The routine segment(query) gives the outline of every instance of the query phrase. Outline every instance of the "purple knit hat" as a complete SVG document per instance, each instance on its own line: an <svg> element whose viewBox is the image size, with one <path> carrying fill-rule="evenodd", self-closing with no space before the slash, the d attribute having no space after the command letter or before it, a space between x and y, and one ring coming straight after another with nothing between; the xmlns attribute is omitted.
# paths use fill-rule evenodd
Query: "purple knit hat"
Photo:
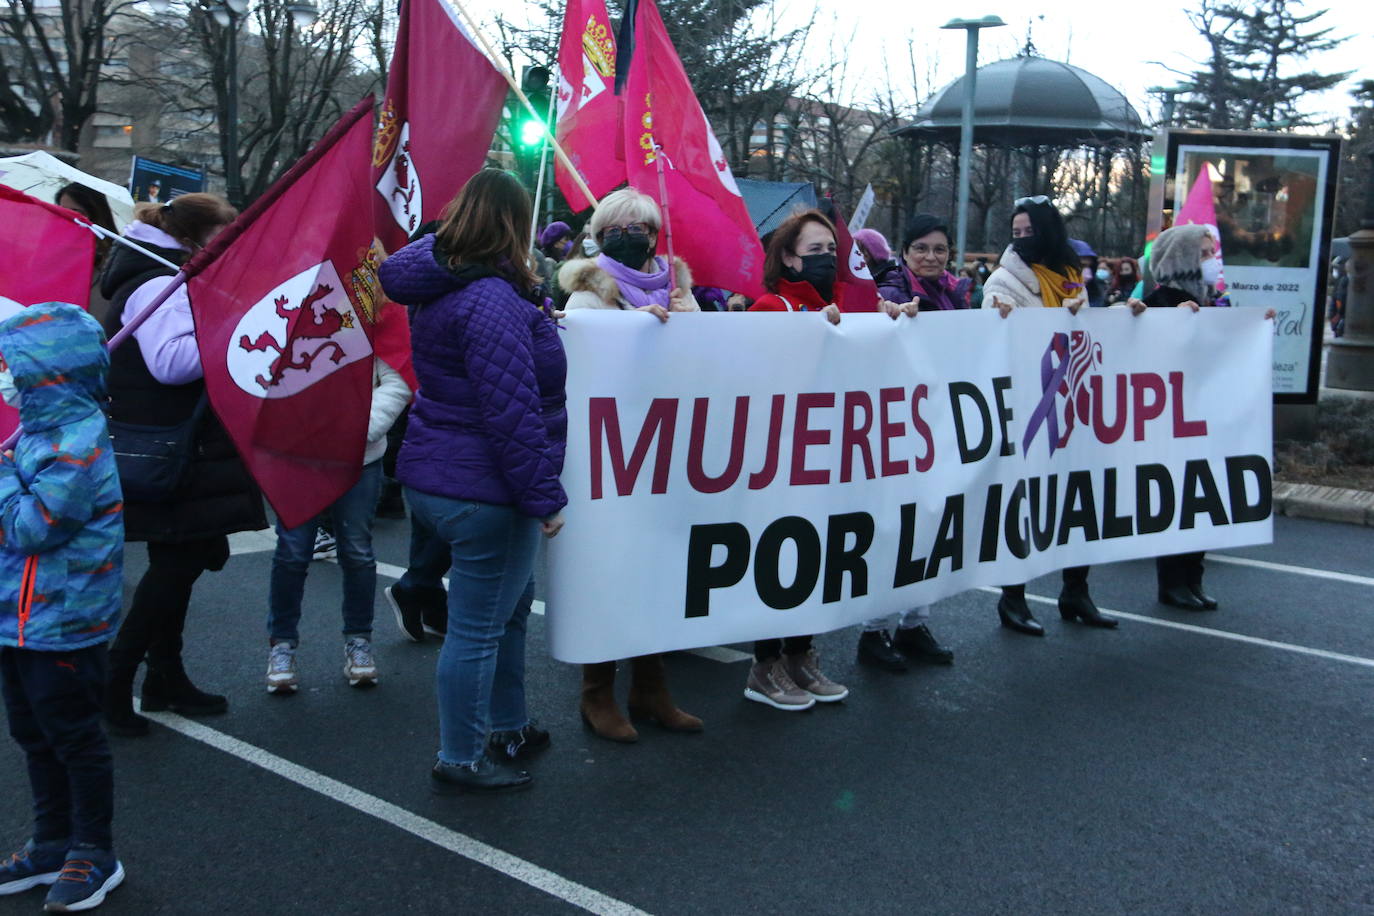
<svg viewBox="0 0 1374 916"><path fill-rule="evenodd" d="M556 221L547 225L538 237L538 244L540 248L545 248L562 238L573 236L571 228L566 222Z"/></svg>
<svg viewBox="0 0 1374 916"><path fill-rule="evenodd" d="M888 243L882 234L875 229L865 228L854 232L852 237L870 256L878 261L886 261L891 260L892 256Z"/></svg>

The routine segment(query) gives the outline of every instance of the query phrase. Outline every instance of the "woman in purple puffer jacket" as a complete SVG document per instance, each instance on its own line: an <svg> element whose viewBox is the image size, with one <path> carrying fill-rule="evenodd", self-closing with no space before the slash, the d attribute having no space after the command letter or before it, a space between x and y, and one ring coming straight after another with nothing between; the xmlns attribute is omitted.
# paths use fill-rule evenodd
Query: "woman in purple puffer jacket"
<svg viewBox="0 0 1374 916"><path fill-rule="evenodd" d="M561 527L566 497L559 481L566 439L565 356L547 304L533 293L539 282L529 258L531 200L517 180L503 171L488 168L477 173L451 202L438 229L391 256L380 269L383 288L390 298L411 308L414 364L419 382L396 470L416 522L450 545L452 562L447 633L437 666L440 748L430 783L437 793L524 788L532 779L515 761L549 744L548 733L535 728L527 716L524 687L526 621L533 601L533 567L540 533L552 538Z"/></svg>

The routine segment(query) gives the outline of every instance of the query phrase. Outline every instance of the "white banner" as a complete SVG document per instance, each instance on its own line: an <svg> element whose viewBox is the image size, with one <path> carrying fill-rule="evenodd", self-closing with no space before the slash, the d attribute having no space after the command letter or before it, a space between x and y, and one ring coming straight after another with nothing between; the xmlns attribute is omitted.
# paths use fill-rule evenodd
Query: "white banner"
<svg viewBox="0 0 1374 916"><path fill-rule="evenodd" d="M1123 310L1026 309L1003 319L992 310L923 313L916 319L854 314L832 327L819 314L674 314L666 326L645 314L586 310L568 315L563 336L569 363L566 527L551 544L548 613L552 653L565 662L591 662L670 650L832 630L980 586L1016 583L1064 567L1271 541L1271 326L1258 311L1153 309L1138 318Z"/></svg>

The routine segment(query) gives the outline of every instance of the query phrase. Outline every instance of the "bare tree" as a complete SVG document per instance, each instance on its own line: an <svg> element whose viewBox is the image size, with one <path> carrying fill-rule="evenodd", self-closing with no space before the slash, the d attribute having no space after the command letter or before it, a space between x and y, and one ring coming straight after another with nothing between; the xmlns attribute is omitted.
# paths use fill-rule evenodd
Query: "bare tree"
<svg viewBox="0 0 1374 916"><path fill-rule="evenodd" d="M76 151L84 125L99 108L102 68L116 51L110 28L112 20L131 5L131 0L61 0L55 5L41 4L34 0L6 0L0 11L0 138L12 141L39 141L51 135L60 148Z"/></svg>
<svg viewBox="0 0 1374 916"><path fill-rule="evenodd" d="M134 69L124 82L126 98L143 100L128 104L158 109L161 117L200 125L202 131L213 136L220 152L218 166L230 188L242 187L240 206L257 197L294 162L358 99L382 86L387 23L387 0L323 0L318 7L318 19L307 29L294 24L288 0L260 0L238 26L236 148L230 149L231 132L224 129L230 118L231 78L228 51L231 27L215 19L215 0L197 0L171 25L165 24L145 45L142 56L152 63Z"/></svg>

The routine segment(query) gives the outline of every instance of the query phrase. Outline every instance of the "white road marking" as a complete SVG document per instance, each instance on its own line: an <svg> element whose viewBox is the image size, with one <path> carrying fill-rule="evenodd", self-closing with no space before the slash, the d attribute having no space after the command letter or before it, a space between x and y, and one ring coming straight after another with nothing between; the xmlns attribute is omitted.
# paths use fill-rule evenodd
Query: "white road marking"
<svg viewBox="0 0 1374 916"><path fill-rule="evenodd" d="M1322 569L1283 564L1217 553L1209 553L1206 558L1206 562L1216 562L1277 572L1293 574L1359 585L1374 587L1374 578Z"/></svg>
<svg viewBox="0 0 1374 916"><path fill-rule="evenodd" d="M1372 659L1239 634L1216 629L1102 608L1104 612L1123 619L1221 638L1374 668ZM1206 561L1365 586L1374 587L1374 578L1335 571L1284 564L1218 553L1209 553ZM271 530L264 532L248 532L231 536L231 552L235 554L258 552L273 549L276 538ZM749 654L725 647L705 647L687 651L692 654L724 664L738 663L753 658ZM378 561L377 566L378 574L397 580L406 572L403 567ZM1027 594L1028 600L1055 605L1058 599ZM546 612L544 601L536 599L532 606L532 613L542 615ZM996 587L981 587L982 591L994 594L1000 593Z"/></svg>
<svg viewBox="0 0 1374 916"><path fill-rule="evenodd" d="M733 663L753 658L746 653L723 647L709 647L687 650L691 653L713 661L724 663ZM378 561L377 566L378 574L393 579L400 579L405 572L403 567ZM532 602L531 613L538 615L546 615L546 606L544 600L536 599ZM443 581L445 587L448 588L448 580L446 577Z"/></svg>
<svg viewBox="0 0 1374 916"><path fill-rule="evenodd" d="M344 783L299 765L246 742L177 715L168 713L143 713L159 724L364 814L377 818L419 838L462 857L592 913L631 916L647 916L644 911L454 830Z"/></svg>
<svg viewBox="0 0 1374 916"><path fill-rule="evenodd" d="M1221 630L1125 612L1098 606L1102 612L1116 618L1223 639L1287 651L1299 654L1347 663L1374 669L1374 659L1340 653ZM1027 601L1057 606L1057 598L1026 593ZM981 587L977 590L1000 595L1000 589L993 587Z"/></svg>

